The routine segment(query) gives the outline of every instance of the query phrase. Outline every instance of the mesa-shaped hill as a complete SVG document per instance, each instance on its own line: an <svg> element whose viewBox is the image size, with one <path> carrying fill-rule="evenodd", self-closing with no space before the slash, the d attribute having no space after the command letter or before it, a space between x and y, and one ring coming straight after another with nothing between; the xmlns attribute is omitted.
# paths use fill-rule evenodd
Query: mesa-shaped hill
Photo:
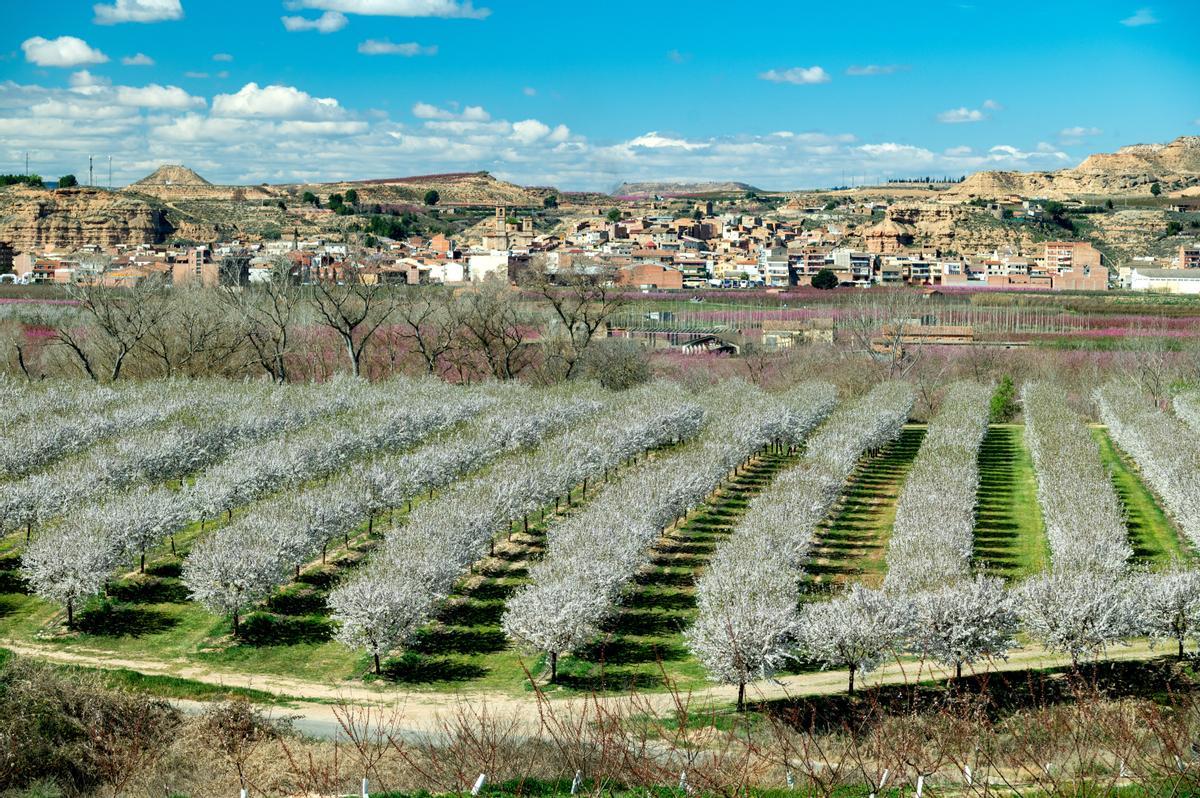
<svg viewBox="0 0 1200 798"><path fill-rule="evenodd" d="M751 191L756 192L760 190L746 183L729 181L721 182L649 181L647 182L629 182L623 183L613 190L612 195L618 197L647 197L660 196L665 197L710 194L743 193Z"/></svg>
<svg viewBox="0 0 1200 798"><path fill-rule="evenodd" d="M556 189L548 187L525 187L499 179L485 171L475 172L449 173L273 187L294 191L311 191L319 197L354 189L363 203L398 204L421 204L426 193L431 190L438 191L441 205L488 205L521 207L541 205L546 196L560 194Z"/></svg>

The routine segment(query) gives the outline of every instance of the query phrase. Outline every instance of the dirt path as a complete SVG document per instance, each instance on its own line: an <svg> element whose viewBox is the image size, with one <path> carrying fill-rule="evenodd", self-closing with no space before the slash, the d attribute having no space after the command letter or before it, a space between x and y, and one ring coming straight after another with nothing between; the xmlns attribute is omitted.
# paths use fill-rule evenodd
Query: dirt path
<svg viewBox="0 0 1200 798"><path fill-rule="evenodd" d="M532 693L524 696L469 692L429 692L370 687L361 683L335 685L280 677L221 672L190 664L116 658L99 652L67 651L53 646L2 639L0 644L17 654L56 663L103 669L128 669L151 675L169 675L218 686L244 688L274 693L286 703L278 712L310 720L312 728L334 728L337 702L395 709L402 718L402 730L420 733L434 733L440 720L464 705L476 709L486 706L489 711L519 719L532 732L539 726L539 706ZM846 690L846 671L822 671L757 682L747 687L747 698L752 701L838 693ZM915 662L891 663L859 680L860 687L902 684L950 676L944 669ZM993 663L988 670L998 672L1069 666L1069 658L1048 654L1038 647L1013 650L1008 660ZM555 710L581 710L596 703L614 707L629 703L628 695L599 696L577 695L558 697L550 694L549 699ZM731 706L736 698L736 687L716 686L690 692L691 707ZM1109 650L1107 661L1145 660L1164 654L1165 648L1152 649L1145 640ZM638 708L668 714L675 705L676 697L667 692L638 694Z"/></svg>

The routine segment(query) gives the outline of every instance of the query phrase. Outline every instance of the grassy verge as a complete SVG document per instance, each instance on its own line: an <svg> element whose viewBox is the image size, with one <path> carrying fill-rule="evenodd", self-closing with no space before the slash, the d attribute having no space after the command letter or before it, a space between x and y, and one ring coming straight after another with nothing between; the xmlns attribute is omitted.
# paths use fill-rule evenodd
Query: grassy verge
<svg viewBox="0 0 1200 798"><path fill-rule="evenodd" d="M1049 562L1048 542L1037 498L1037 486L1032 460L1024 441L1024 427L1019 425L992 425L982 443L979 456L980 483L977 495L977 513L973 559L975 569L984 569L1010 580L1024 578L1045 569Z"/></svg>
<svg viewBox="0 0 1200 798"><path fill-rule="evenodd" d="M1110 472L1113 484L1126 510L1129 538L1136 562L1150 564L1162 564L1174 558L1191 558L1195 552L1184 541L1174 524L1166 514L1152 492L1142 480L1135 463L1116 446L1105 429L1093 427L1091 432L1100 449L1102 460Z"/></svg>
<svg viewBox="0 0 1200 798"><path fill-rule="evenodd" d="M835 510L817 529L810 563L806 568L807 587L823 592L835 585L858 581L873 586L880 585L886 572L886 551L895 517L898 496L925 434L925 427L905 427L899 437L876 454L863 459L850 479Z"/></svg>

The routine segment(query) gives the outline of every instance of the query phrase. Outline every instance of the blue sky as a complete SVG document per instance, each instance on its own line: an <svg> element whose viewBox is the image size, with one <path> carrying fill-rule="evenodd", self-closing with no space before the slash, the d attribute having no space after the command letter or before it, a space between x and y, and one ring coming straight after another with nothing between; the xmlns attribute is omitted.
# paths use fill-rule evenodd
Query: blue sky
<svg viewBox="0 0 1200 798"><path fill-rule="evenodd" d="M6 0L0 66L0 171L20 170L27 151L34 169L47 176L86 171L87 155L114 160L114 184L137 179L161 163L186 163L214 182L284 182L488 170L506 179L573 189L607 189L624 179L731 179L771 188L815 187L888 176L962 174L981 169L1054 169L1075 164L1091 152L1200 133L1200 2L873 2L658 2L603 4L541 0L84 0Z"/></svg>

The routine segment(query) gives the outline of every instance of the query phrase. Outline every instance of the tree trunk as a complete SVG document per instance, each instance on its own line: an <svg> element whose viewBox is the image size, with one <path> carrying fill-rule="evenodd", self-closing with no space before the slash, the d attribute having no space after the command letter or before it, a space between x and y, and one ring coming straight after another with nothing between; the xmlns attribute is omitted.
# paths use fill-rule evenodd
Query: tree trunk
<svg viewBox="0 0 1200 798"><path fill-rule="evenodd" d="M556 683L557 673L558 656L557 652L552 651L550 654L550 667L551 671L550 676L549 683Z"/></svg>
<svg viewBox="0 0 1200 798"><path fill-rule="evenodd" d="M322 555L322 565L326 564L327 551L328 545L328 540L323 544Z"/></svg>
<svg viewBox="0 0 1200 798"><path fill-rule="evenodd" d="M523 529L525 534L528 535L529 533L529 525L528 514L523 515Z"/></svg>
<svg viewBox="0 0 1200 798"><path fill-rule="evenodd" d="M745 712L745 682L739 682L737 698L737 706L736 708L738 712Z"/></svg>
<svg viewBox="0 0 1200 798"><path fill-rule="evenodd" d="M233 611L233 618L232 631L234 636L237 637L239 634L240 620L240 615L238 610Z"/></svg>
<svg viewBox="0 0 1200 798"><path fill-rule="evenodd" d="M232 520L233 513L233 509L234 508L230 507L227 512L227 522Z"/></svg>
<svg viewBox="0 0 1200 798"><path fill-rule="evenodd" d="M140 571L143 575L145 573L146 555L144 547L141 552L140 559Z"/></svg>
<svg viewBox="0 0 1200 798"><path fill-rule="evenodd" d="M855 678L856 666L852 664L849 668L848 694L853 695L855 687Z"/></svg>
<svg viewBox="0 0 1200 798"><path fill-rule="evenodd" d="M1178 656L1181 660L1184 656L1184 641L1182 636L1178 638Z"/></svg>
<svg viewBox="0 0 1200 798"><path fill-rule="evenodd" d="M26 525L26 530L25 541L28 545L31 539L32 521L28 521Z"/></svg>
<svg viewBox="0 0 1200 798"><path fill-rule="evenodd" d="M172 556L176 556L176 542L173 533L170 537L170 543Z"/></svg>
<svg viewBox="0 0 1200 798"><path fill-rule="evenodd" d="M374 668L374 672L377 676L381 674L381 668L380 657L378 652L373 652Z"/></svg>
<svg viewBox="0 0 1200 798"><path fill-rule="evenodd" d="M73 598L68 598L66 603L67 615L67 627L72 629L73 625Z"/></svg>
<svg viewBox="0 0 1200 798"><path fill-rule="evenodd" d="M962 665L961 661L956 662L956 675L955 677L956 681L961 681L962 677Z"/></svg>

